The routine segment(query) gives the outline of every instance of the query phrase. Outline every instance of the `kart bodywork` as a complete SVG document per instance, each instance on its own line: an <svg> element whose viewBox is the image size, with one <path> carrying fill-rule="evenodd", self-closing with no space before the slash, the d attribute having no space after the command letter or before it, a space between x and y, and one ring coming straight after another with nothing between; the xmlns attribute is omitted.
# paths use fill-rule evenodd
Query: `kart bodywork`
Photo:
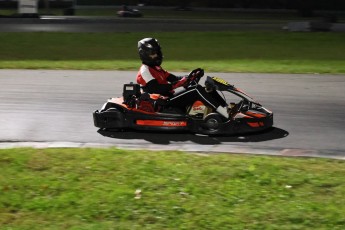
<svg viewBox="0 0 345 230"><path fill-rule="evenodd" d="M117 11L118 18L119 17L142 17L143 15L139 10L135 9L127 9L129 8L126 9Z"/></svg>
<svg viewBox="0 0 345 230"><path fill-rule="evenodd" d="M196 101L183 112L174 109L166 105L166 99L158 95L146 95L141 93L139 85L135 84L128 84L124 85L123 97L111 98L106 102L100 110L96 110L93 114L94 125L99 128L110 131L129 130L164 131L187 132L211 135L226 135L255 132L265 130L273 126L273 113L264 107L242 91L220 78L214 77L207 77L205 84L206 90L215 90L222 95L225 101L228 105L229 118L227 119L206 106L200 101ZM225 94L230 95L232 97L225 96ZM236 98L238 102L233 102Z"/></svg>

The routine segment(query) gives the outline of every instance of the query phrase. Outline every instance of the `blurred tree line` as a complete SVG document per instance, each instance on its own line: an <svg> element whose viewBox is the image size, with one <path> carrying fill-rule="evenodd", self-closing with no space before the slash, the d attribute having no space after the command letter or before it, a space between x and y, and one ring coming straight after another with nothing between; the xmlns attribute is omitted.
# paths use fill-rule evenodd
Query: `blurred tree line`
<svg viewBox="0 0 345 230"><path fill-rule="evenodd" d="M200 7L223 8L242 8L265 9L295 9L304 11L313 10L332 10L341 11L345 10L345 0L96 0L58 0L49 0L50 7L62 7L71 6L74 1L78 5L127 5L135 5L142 4L152 6L160 6L183 7ZM17 2L10 0L0 0L0 6L5 7L17 7ZM48 0L39 0L39 6L45 5Z"/></svg>
<svg viewBox="0 0 345 230"><path fill-rule="evenodd" d="M197 7L225 8L241 8L274 9L292 9L311 8L317 10L345 10L345 0L96 0L77 0L77 3L81 5L85 4L86 5L121 5L125 4L128 5L132 5L143 4L153 6L174 6Z"/></svg>
<svg viewBox="0 0 345 230"><path fill-rule="evenodd" d="M345 0L163 0L165 1L157 0L144 0L140 2L150 5L163 5L168 6L179 5L183 5L193 7L200 7L231 8L241 8L274 9L291 9L310 8L320 10L345 10Z"/></svg>

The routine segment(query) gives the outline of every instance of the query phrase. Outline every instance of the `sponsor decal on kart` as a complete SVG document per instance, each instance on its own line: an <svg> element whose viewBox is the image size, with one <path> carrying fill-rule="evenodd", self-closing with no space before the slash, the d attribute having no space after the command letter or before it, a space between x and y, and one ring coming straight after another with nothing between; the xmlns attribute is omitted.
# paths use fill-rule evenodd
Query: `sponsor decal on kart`
<svg viewBox="0 0 345 230"><path fill-rule="evenodd" d="M230 86L230 84L228 82L221 78L217 77L213 77L213 80L217 82L226 86Z"/></svg>
<svg viewBox="0 0 345 230"><path fill-rule="evenodd" d="M154 126L171 127L183 127L187 126L187 122L185 121L175 121L157 120L137 120L136 123L137 125L148 126Z"/></svg>

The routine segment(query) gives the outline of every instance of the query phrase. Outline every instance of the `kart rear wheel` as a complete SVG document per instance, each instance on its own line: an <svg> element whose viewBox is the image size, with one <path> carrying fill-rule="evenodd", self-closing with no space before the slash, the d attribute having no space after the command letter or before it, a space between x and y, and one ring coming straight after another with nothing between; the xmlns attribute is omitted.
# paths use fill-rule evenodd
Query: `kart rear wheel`
<svg viewBox="0 0 345 230"><path fill-rule="evenodd" d="M222 115L216 114L210 114L204 119L204 123L203 126L202 126L207 133L212 134L216 134L220 130L221 124L222 122L223 124L223 120L221 116Z"/></svg>

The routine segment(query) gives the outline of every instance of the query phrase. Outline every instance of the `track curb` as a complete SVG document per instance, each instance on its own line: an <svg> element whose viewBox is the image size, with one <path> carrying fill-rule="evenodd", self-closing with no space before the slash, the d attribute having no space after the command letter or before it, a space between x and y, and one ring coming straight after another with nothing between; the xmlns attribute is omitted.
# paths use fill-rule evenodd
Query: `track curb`
<svg viewBox="0 0 345 230"><path fill-rule="evenodd" d="M233 145L205 145L200 149L200 145L192 145L188 144L184 145L176 145L172 144L168 145L153 144L143 148L143 145L129 144L89 143L77 142L17 142L13 141L11 142L0 142L0 149L23 148L35 148L39 149L50 148L116 148L128 150L139 150L162 151L181 151L191 153L214 154L220 153L239 154L245 154L284 157L294 157L317 158L333 159L340 160L345 160L345 156L340 153L329 151L323 151L307 149L295 149L285 148L279 149L257 148L256 149L243 146Z"/></svg>

